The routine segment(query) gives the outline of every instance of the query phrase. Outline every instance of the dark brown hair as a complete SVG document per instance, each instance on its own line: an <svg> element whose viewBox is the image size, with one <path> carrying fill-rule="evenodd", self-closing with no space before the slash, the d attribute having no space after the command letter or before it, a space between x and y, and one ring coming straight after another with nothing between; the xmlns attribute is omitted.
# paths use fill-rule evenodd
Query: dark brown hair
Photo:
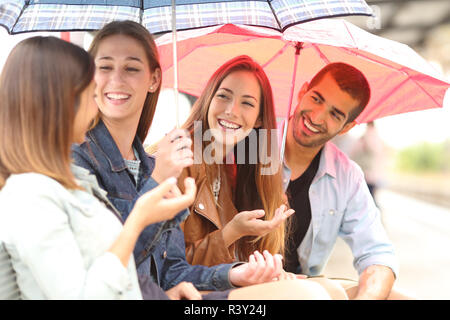
<svg viewBox="0 0 450 320"><path fill-rule="evenodd" d="M325 75L329 73L343 91L347 92L350 96L358 101L359 105L350 112L347 121L347 123L354 121L364 109L370 100L370 87L366 78L361 71L350 65L340 62L328 64L317 73L310 82L307 90L309 90L320 82Z"/></svg>
<svg viewBox="0 0 450 320"><path fill-rule="evenodd" d="M159 61L159 56L157 47L151 34L145 27L135 22L125 20L127 21L113 21L104 26L95 36L88 51L95 59L96 55L101 42L109 36L118 35L124 35L134 39L140 43L146 54L149 65L152 73L157 69L161 69ZM156 91L152 93L148 92L140 118L136 134L142 142L145 140L153 119L160 91L161 87L162 79Z"/></svg>

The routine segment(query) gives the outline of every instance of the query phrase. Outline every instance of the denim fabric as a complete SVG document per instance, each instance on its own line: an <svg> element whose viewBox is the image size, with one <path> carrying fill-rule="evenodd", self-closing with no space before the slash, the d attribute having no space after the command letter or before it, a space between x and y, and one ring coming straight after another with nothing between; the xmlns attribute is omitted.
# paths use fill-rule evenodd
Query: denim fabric
<svg viewBox="0 0 450 320"><path fill-rule="evenodd" d="M159 285L166 290L183 281L190 281L200 290L223 290L233 288L228 278L228 273L233 264L227 264L210 267L197 265L193 266L186 262L184 235L179 225L189 214L187 210L183 210L174 219L150 225L141 234L135 247L134 253L138 274L143 278L151 277ZM72 146L72 154L76 164L87 169L96 175L99 184L108 194L109 199L122 215L125 221L139 196L155 187L159 184L152 179L151 175L156 161L146 153L138 137L134 140L133 145L141 161L139 183L135 185L134 180L128 171L125 163L113 139L104 123L100 120L96 126L88 132L84 143Z"/></svg>

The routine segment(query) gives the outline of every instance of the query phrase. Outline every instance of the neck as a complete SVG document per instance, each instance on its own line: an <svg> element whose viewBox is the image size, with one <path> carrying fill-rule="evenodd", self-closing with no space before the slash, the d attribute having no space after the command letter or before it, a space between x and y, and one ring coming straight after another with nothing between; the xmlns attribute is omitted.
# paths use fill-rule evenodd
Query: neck
<svg viewBox="0 0 450 320"><path fill-rule="evenodd" d="M306 147L301 145L297 143L294 137L292 132L291 121L289 121L286 139L285 156L285 161L292 173L291 180L298 178L308 167L311 163L314 158L318 153L323 146L313 147Z"/></svg>
<svg viewBox="0 0 450 320"><path fill-rule="evenodd" d="M103 118L102 120L110 133L120 152L123 158L129 160L135 160L134 153L132 149L132 145L136 134L138 122L130 123L122 121L116 121L108 119Z"/></svg>

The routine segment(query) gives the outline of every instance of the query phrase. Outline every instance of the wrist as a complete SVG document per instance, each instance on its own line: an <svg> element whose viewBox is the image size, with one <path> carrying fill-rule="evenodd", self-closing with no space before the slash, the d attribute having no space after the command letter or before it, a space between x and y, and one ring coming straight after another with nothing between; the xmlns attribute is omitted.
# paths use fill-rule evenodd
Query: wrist
<svg viewBox="0 0 450 320"><path fill-rule="evenodd" d="M226 224L222 230L222 234L224 242L225 242L225 246L228 247L232 245L235 242L241 237L233 226L231 220L230 222Z"/></svg>

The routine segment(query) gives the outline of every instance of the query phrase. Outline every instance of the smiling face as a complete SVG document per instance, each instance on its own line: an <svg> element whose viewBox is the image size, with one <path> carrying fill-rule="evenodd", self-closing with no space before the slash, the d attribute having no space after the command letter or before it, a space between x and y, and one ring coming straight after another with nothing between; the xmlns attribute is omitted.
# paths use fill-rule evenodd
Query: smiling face
<svg viewBox="0 0 450 320"><path fill-rule="evenodd" d="M212 98L207 115L208 123L216 142L229 146L233 146L246 137L252 129L260 125L259 117L261 100L261 89L257 79L250 71L236 71L229 74L222 82Z"/></svg>
<svg viewBox="0 0 450 320"><path fill-rule="evenodd" d="M347 122L350 112L358 106L359 102L352 97L346 92L341 89L330 74L326 74L321 81L307 91L301 91L298 98L299 102L291 120L293 137L300 146L313 148L317 147L321 147L328 141L338 134L343 134L352 128L356 122Z"/></svg>
<svg viewBox="0 0 450 320"><path fill-rule="evenodd" d="M146 97L148 92L153 92L158 88L160 77L159 70L156 72L151 72L145 51L138 41L129 36L121 35L111 35L100 42L95 59L96 67L95 80L97 84L97 102L103 118L112 121L121 121L127 119L131 119L138 123Z"/></svg>

